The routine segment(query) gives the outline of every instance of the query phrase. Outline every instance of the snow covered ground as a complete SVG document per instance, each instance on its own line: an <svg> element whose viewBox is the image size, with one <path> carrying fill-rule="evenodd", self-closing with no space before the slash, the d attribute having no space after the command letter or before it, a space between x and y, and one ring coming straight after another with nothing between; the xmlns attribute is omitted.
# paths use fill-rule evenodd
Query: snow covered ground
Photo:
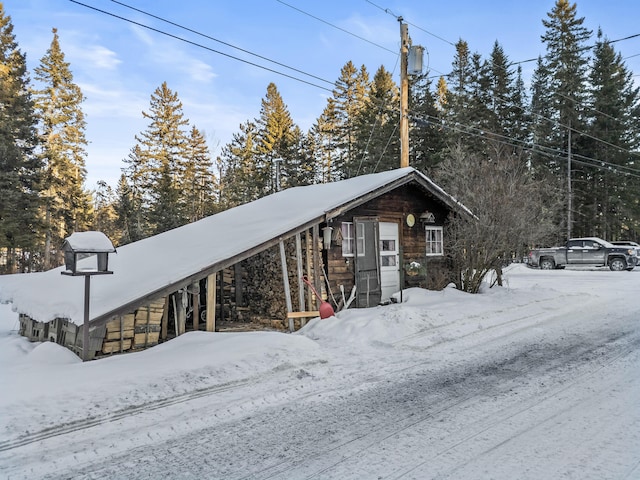
<svg viewBox="0 0 640 480"><path fill-rule="evenodd" d="M236 333L193 332L147 351L83 363L69 351L52 343L32 344L17 335L18 319L7 305L0 306L0 478L15 479L140 479L144 478L225 479L640 479L640 269L624 273L598 269L540 271L517 265L507 268L507 284L473 296L448 288L440 292L413 289L405 291L403 304L341 312L329 319L312 321L297 334L266 332Z"/></svg>

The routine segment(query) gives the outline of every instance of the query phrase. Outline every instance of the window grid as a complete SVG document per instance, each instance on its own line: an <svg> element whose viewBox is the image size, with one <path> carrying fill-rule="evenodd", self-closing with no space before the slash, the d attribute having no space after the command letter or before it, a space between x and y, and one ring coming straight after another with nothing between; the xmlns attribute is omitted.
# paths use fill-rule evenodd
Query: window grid
<svg viewBox="0 0 640 480"><path fill-rule="evenodd" d="M426 256L443 256L443 228L434 226L425 226L426 234Z"/></svg>

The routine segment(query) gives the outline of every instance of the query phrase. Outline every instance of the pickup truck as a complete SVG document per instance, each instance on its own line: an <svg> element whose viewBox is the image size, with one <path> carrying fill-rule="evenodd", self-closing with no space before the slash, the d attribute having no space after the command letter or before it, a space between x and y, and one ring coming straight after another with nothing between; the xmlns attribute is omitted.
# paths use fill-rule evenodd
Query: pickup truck
<svg viewBox="0 0 640 480"><path fill-rule="evenodd" d="M596 237L570 239L565 246L550 248L534 249L529 252L528 261L530 266L545 269L563 268L567 265L607 266L613 271L633 270L638 261L635 249L629 246L617 246Z"/></svg>

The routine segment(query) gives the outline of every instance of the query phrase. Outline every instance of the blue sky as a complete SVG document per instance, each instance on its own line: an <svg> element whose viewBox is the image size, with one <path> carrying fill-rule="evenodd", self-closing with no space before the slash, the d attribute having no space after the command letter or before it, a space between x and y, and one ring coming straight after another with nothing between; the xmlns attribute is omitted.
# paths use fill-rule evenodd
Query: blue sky
<svg viewBox="0 0 640 480"><path fill-rule="evenodd" d="M469 0L328 0L311 2L300 0L182 0L120 0L126 4L292 68L287 68L137 12L111 0L76 0L79 2L207 47L190 44L67 0L3 0L5 12L12 17L16 39L27 58L31 73L49 47L54 27L58 29L60 43L77 83L87 99L82 106L87 117L88 159L87 188L94 188L97 180L104 180L115 187L127 154L135 144L134 136L148 126L141 113L148 110L151 93L165 81L181 98L185 117L205 134L214 158L243 122L258 117L268 83L275 82L295 121L305 132L322 112L333 83L347 60L366 67L372 75L380 65L398 75L399 23L394 16L403 16L414 44L426 47L426 63L434 76L449 72L457 39L466 39L472 51L487 57L497 39L512 62L527 60L544 53L540 38L544 31L542 21L552 9L556 0L517 1ZM640 34L640 3L635 0L578 0L578 16L585 17L585 25L595 33L599 27L612 40ZM614 43L630 70L640 74L640 37ZM232 58L227 54L315 84L304 83ZM527 80L536 63L521 64Z"/></svg>

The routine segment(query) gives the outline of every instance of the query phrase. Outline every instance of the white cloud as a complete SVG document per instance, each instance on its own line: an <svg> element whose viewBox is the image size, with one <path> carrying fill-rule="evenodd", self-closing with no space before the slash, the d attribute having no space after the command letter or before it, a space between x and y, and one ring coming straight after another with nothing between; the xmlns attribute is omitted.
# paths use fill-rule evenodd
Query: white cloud
<svg viewBox="0 0 640 480"><path fill-rule="evenodd" d="M84 48L78 48L76 45L76 50L73 55L78 59L92 65L93 67L98 69L115 70L122 61L115 52L105 47L99 45L95 45Z"/></svg>
<svg viewBox="0 0 640 480"><path fill-rule="evenodd" d="M186 71L188 76L193 80L199 82L205 82L205 83L210 81L218 76L213 70L211 66L199 60L191 58L184 59L184 63L183 67Z"/></svg>

